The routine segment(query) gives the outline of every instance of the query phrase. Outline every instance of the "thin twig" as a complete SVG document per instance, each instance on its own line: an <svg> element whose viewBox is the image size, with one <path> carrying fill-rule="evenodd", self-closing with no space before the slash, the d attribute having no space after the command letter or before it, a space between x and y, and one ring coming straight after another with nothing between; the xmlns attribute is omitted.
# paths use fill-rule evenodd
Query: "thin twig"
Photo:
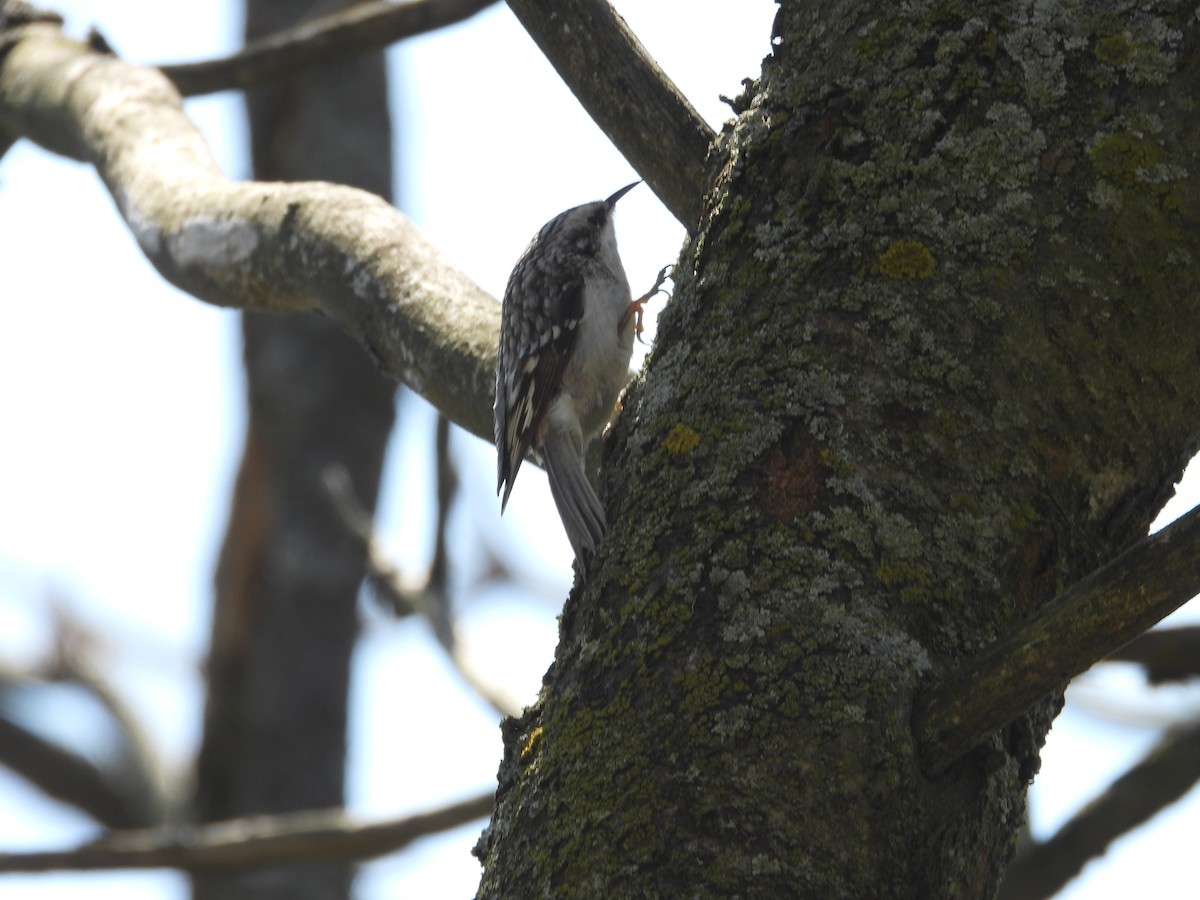
<svg viewBox="0 0 1200 900"><path fill-rule="evenodd" d="M97 649L105 640L74 615L66 603L51 597L47 605L54 624L54 652L28 668L0 667L0 765L5 765L46 794L72 806L109 828L148 827L164 820L166 802L157 755L135 715L109 681L95 660ZM7 712L24 706L21 699L39 690L55 690L61 684L84 690L103 707L117 736L102 762L93 761L27 727L19 714Z"/></svg>
<svg viewBox="0 0 1200 900"><path fill-rule="evenodd" d="M189 871L240 868L300 861L369 859L399 850L419 838L451 829L490 815L494 798L490 792L430 812L368 824L353 824L340 809L244 818L203 825L174 826L137 831L113 832L91 843L70 850L28 853L0 854L0 873L160 868L174 868Z"/></svg>
<svg viewBox="0 0 1200 900"><path fill-rule="evenodd" d="M344 61L378 50L398 41L463 21L498 1L494 0L410 0L404 3L376 2L358 4L255 41L230 56L193 63L164 65L159 67L185 96L196 96L231 89L246 88L314 66Z"/></svg>
<svg viewBox="0 0 1200 900"><path fill-rule="evenodd" d="M76 684L94 696L111 718L120 739L118 752L111 766L113 783L123 785L131 805L144 810L141 821L133 824L146 824L162 821L167 812L168 799L164 791L161 762L151 740L137 717L96 662L97 649L103 639L72 613L67 603L51 600L51 608L56 624L56 656L50 674L57 680Z"/></svg>
<svg viewBox="0 0 1200 900"><path fill-rule="evenodd" d="M1197 507L1161 531L1145 539L1056 598L961 669L933 685L916 700L913 721L924 768L931 774L939 773L1045 695L1061 688L1071 679L1126 644L1200 592L1200 511Z"/></svg>
<svg viewBox="0 0 1200 900"><path fill-rule="evenodd" d="M361 543L365 551L367 578L377 593L398 616L420 614L430 625L436 639L464 681L500 715L519 716L523 707L491 683L477 671L465 653L450 612L444 584L439 586L428 576L419 587L408 584L400 570L380 549L373 532L369 515L355 494L344 469L338 466L329 466L323 474L323 481L333 507L349 534Z"/></svg>
<svg viewBox="0 0 1200 900"><path fill-rule="evenodd" d="M696 229L707 184L705 164L708 149L717 136L655 62L623 20L605 0L508 0L508 5L587 112L689 233Z"/></svg>

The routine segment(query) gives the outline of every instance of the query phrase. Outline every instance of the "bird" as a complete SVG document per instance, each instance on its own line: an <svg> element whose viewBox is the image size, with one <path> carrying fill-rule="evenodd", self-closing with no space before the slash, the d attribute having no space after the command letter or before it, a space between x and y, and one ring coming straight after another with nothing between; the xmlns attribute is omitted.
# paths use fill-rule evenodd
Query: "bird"
<svg viewBox="0 0 1200 900"><path fill-rule="evenodd" d="M497 492L503 513L522 463L531 449L540 457L548 473L551 492L582 577L607 530L606 513L586 474L586 449L609 421L627 379L634 337L640 323L641 301L634 301L617 248L613 218L616 202L641 182L633 182L604 199L568 209L546 223L528 245L509 276L502 303L494 409L498 470Z"/></svg>

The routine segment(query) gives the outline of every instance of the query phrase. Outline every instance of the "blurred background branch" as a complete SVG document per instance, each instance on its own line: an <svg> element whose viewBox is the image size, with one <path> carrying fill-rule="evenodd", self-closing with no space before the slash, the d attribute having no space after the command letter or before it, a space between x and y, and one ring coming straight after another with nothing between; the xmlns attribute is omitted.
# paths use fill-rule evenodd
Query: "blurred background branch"
<svg viewBox="0 0 1200 900"><path fill-rule="evenodd" d="M347 61L363 54L382 49L392 43L463 21L499 0L410 0L401 3L381 2L360 3L322 15L328 4L316 6L313 17L300 24L248 42L241 51L222 58L192 63L164 64L159 67L175 84L184 96L194 96L230 89L244 89L315 66Z"/></svg>
<svg viewBox="0 0 1200 900"><path fill-rule="evenodd" d="M1200 676L1200 627L1179 627L1146 632L1108 656L1107 661L1135 663L1142 666L1151 685L1192 679Z"/></svg>
<svg viewBox="0 0 1200 900"><path fill-rule="evenodd" d="M1107 790L1047 840L1026 845L1010 866L1002 884L998 900L1038 900L1054 896L1092 860L1102 855L1111 844L1184 796L1200 779L1200 721L1169 732L1149 754L1111 785Z"/></svg>
<svg viewBox="0 0 1200 900"><path fill-rule="evenodd" d="M171 806L164 791L160 762L141 724L104 673L101 648L105 640L71 612L67 602L52 598L47 604L53 628L52 652L37 664L21 670L8 666L0 667L0 763L26 779L44 793L75 808L109 828L147 827L164 821ZM104 755L87 756L32 726L38 719L36 711L50 691L78 691L103 714L107 738Z"/></svg>
<svg viewBox="0 0 1200 900"><path fill-rule="evenodd" d="M357 861L401 850L416 839L434 834L489 816L494 798L488 793L427 812L368 824L352 823L341 809L298 812L273 816L260 816L200 825L181 825L138 831L112 832L84 846L68 851L0 854L0 873L171 867L193 872L208 870L239 870L260 866L319 861Z"/></svg>
<svg viewBox="0 0 1200 900"><path fill-rule="evenodd" d="M519 716L523 705L481 675L460 640L452 609L448 582L449 558L447 534L450 510L457 488L457 476L449 451L449 422L438 416L436 441L437 479L437 520L433 561L424 578L416 580L406 578L400 568L385 555L374 535L371 518L354 493L348 474L338 466L325 470L323 481L331 502L348 533L360 543L366 555L368 580L380 601L398 618L417 614L427 621L437 641L464 681L500 715Z"/></svg>

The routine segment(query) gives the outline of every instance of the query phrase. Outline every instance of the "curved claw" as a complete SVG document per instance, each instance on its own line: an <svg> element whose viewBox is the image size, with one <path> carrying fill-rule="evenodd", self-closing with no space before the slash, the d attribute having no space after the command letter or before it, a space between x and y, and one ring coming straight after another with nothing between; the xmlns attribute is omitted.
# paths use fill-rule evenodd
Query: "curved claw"
<svg viewBox="0 0 1200 900"><path fill-rule="evenodd" d="M636 316L635 334L639 342L642 342L644 306L647 302L659 293L670 296L669 292L662 287L667 277L667 273L673 269L673 265L667 265L660 270L652 287L648 292L630 303L618 323L618 332L623 331L631 316Z"/></svg>

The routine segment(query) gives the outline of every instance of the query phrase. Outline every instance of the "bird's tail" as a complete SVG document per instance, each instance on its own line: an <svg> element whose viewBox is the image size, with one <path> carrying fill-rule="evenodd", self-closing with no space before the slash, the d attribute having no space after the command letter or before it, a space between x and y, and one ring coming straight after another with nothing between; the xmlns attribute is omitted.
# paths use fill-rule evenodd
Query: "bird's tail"
<svg viewBox="0 0 1200 900"><path fill-rule="evenodd" d="M581 572L586 571L587 557L595 552L606 531L606 521L603 507L585 473L584 458L578 435L554 429L543 440L541 454L545 463L552 495Z"/></svg>

